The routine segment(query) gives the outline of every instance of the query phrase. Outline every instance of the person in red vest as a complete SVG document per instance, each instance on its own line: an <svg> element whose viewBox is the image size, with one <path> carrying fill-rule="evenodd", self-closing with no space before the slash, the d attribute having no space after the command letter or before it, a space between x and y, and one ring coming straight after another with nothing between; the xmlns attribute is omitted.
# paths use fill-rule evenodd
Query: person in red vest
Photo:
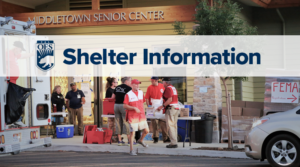
<svg viewBox="0 0 300 167"><path fill-rule="evenodd" d="M178 147L177 142L177 132L178 134L177 128L177 124L178 116L180 112L178 102L178 94L176 89L171 83L171 79L168 77L166 77L162 79L165 90L163 96L164 102L162 106L158 107L157 111L158 110L164 109L165 111L165 116L167 127L169 131L169 137L171 141L171 143L165 147L170 148L176 148Z"/></svg>
<svg viewBox="0 0 300 167"><path fill-rule="evenodd" d="M123 103L126 110L126 119L128 122L130 126L130 155L137 155L133 150L133 143L135 132L139 130L143 130L143 133L141 137L137 142L138 143L142 145L143 147L147 147L149 146L142 141L149 132L148 124L147 124L144 107L145 98L142 90L139 90L139 86L140 82L136 79L135 79L131 81L132 90L127 93L126 92L125 98Z"/></svg>
<svg viewBox="0 0 300 167"><path fill-rule="evenodd" d="M18 77L19 79L20 72L18 63L18 59L23 59L28 58L34 55L35 54L27 53L23 53L21 52L26 51L24 48L23 43L20 41L15 41L13 45L14 47L13 49L9 50L6 54L6 71L8 75L7 78L8 80L9 78L10 82L16 84Z"/></svg>
<svg viewBox="0 0 300 167"><path fill-rule="evenodd" d="M155 109L160 106L163 102L163 100L162 96L164 92L165 89L163 85L164 84L158 83L158 77L153 77L155 76L151 77L151 83L152 83L147 89L147 91L145 97L147 106L149 107L150 106L155 108L153 109ZM154 143L157 143L159 138L159 130L158 132L159 127L159 125L162 131L163 142L165 143L170 142L170 140L168 136L168 132L165 120L159 119L151 119L151 123L153 130L153 137Z"/></svg>

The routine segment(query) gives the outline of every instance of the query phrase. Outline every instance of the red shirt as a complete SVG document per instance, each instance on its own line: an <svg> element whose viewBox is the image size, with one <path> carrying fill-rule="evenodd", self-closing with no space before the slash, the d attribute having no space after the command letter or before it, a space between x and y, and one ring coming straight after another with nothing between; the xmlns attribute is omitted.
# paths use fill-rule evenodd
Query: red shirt
<svg viewBox="0 0 300 167"><path fill-rule="evenodd" d="M156 99L161 99L165 89L163 85L164 84L159 83L158 86L150 85L147 89L147 90L145 98L148 99L149 99L149 104L152 105L151 98Z"/></svg>
<svg viewBox="0 0 300 167"><path fill-rule="evenodd" d="M7 74L8 74L12 77L19 77L19 70L18 59L22 58L21 57L21 54L16 54L11 50L10 49L9 53L10 54L6 53L6 64L7 68L6 66Z"/></svg>
<svg viewBox="0 0 300 167"><path fill-rule="evenodd" d="M142 121L146 121L145 110L144 112L144 107L143 103L145 102L145 98L143 92L141 91L129 91L125 96L124 102L123 103L133 107L137 107L140 111L140 113L136 113L136 111L134 110L126 110L126 121L128 121L130 123L138 123ZM132 94L134 93L135 95Z"/></svg>
<svg viewBox="0 0 300 167"><path fill-rule="evenodd" d="M172 102L169 104L178 104L178 95L177 91L175 87L171 85L169 85L165 90L164 95L163 93L163 98L164 102L168 100L168 98L172 97ZM170 106L168 104L168 106L166 108Z"/></svg>
<svg viewBox="0 0 300 167"><path fill-rule="evenodd" d="M126 94L124 100L123 104L125 104L129 105L129 98L128 94ZM132 90L136 95L137 97L138 95L138 91L134 91ZM145 96L143 96L143 102L145 102Z"/></svg>
<svg viewBox="0 0 300 167"><path fill-rule="evenodd" d="M20 77L19 76L20 71L19 73L18 59L22 58L21 57L21 54L15 54L11 49L9 52L9 55L6 51L6 73L9 77L10 75L10 82L14 83L15 84L16 84L16 80Z"/></svg>

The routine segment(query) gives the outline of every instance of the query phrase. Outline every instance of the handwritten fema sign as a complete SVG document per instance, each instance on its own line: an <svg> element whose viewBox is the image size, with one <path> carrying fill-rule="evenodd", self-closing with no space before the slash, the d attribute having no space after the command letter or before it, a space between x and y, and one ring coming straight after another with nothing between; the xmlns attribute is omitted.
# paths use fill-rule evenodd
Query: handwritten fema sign
<svg viewBox="0 0 300 167"><path fill-rule="evenodd" d="M297 82L272 82L271 98L271 102L274 103L299 103L299 83Z"/></svg>

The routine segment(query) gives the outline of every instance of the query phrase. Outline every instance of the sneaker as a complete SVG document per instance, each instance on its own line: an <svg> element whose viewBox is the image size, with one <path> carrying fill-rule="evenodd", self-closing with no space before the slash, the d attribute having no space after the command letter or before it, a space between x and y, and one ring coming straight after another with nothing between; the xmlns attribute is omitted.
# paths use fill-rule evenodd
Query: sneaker
<svg viewBox="0 0 300 167"><path fill-rule="evenodd" d="M143 147L147 147L149 146L145 143L140 141L137 141L137 143L142 145Z"/></svg>
<svg viewBox="0 0 300 167"><path fill-rule="evenodd" d="M136 156L137 155L134 151L130 151L130 155L132 156Z"/></svg>
<svg viewBox="0 0 300 167"><path fill-rule="evenodd" d="M153 138L153 143L158 143L158 138Z"/></svg>
<svg viewBox="0 0 300 167"><path fill-rule="evenodd" d="M123 141L119 141L118 144L118 146L124 146L125 144L125 142Z"/></svg>
<svg viewBox="0 0 300 167"><path fill-rule="evenodd" d="M139 145L135 142L133 142L133 146L137 146ZM130 142L128 142L128 146L130 146Z"/></svg>
<svg viewBox="0 0 300 167"><path fill-rule="evenodd" d="M18 121L13 124L23 127L27 127L26 126L22 121Z"/></svg>
<svg viewBox="0 0 300 167"><path fill-rule="evenodd" d="M162 142L166 143L170 143L170 141L171 143L170 138L167 139Z"/></svg>
<svg viewBox="0 0 300 167"><path fill-rule="evenodd" d="M172 145L170 144L165 147L167 148L177 148L178 147L177 143L176 145Z"/></svg>

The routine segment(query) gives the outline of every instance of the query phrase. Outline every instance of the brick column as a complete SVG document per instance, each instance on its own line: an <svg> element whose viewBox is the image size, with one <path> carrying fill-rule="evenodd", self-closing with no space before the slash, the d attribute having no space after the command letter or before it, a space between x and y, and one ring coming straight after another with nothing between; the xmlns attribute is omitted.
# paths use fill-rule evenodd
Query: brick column
<svg viewBox="0 0 300 167"><path fill-rule="evenodd" d="M222 103L222 96L221 81L219 77L212 77L208 78L202 77L195 77L194 80L194 84L193 105L193 114L196 116L203 113L210 113L214 115L217 117L214 121L213 128L213 143L219 143L220 139L220 126ZM203 91L205 92L200 93L200 88L203 87L207 87L207 92Z"/></svg>

